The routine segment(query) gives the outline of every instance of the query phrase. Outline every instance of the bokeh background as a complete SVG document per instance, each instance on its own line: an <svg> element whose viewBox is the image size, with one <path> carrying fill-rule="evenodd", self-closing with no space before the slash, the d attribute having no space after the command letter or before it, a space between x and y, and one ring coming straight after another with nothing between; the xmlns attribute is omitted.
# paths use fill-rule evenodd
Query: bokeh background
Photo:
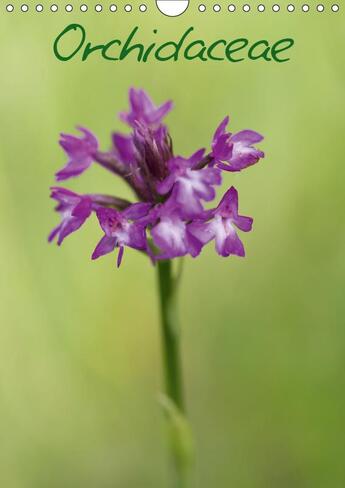
<svg viewBox="0 0 345 488"><path fill-rule="evenodd" d="M57 143L59 131L72 131L77 123L95 130L106 149L110 131L122 127L115 114L127 105L127 88L132 85L146 88L157 103L172 97L176 108L167 120L178 152L188 155L196 148L208 145L216 125L227 114L231 114L233 131L251 127L265 134L266 160L242 173L225 177L225 186L234 184L240 192L240 211L255 218L254 232L243 236L248 258L223 260L209 247L198 260L186 259L180 298L180 310L183 332L183 358L189 415L198 447L193 487L280 488L342 488L345 484L344 447L345 404L344 359L345 350L344 171L344 13L227 13L225 2L221 13L197 13L194 3L186 14L174 20L157 13L151 0L148 12L139 15L136 1L132 13L50 13L46 4L44 13L22 12L0 13L0 129L0 301L0 470L1 486L8 488L161 488L170 485L163 418L156 398L161 386L161 356L154 269L144 257L127 250L122 268L117 271L113 255L91 263L90 254L101 234L94 219L59 248L46 242L46 236L58 220L48 196L54 173L66 160ZM57 62L52 53L52 41L69 22L81 22L94 43L122 37L138 24L142 38L149 43L154 27L162 41L177 38L191 24L203 39L243 37L274 40L288 36L296 39L289 63L242 62L237 64L189 62L139 64L133 61L113 64L92 56L88 61ZM68 186L75 191L114 193L128 198L128 189L96 165Z"/></svg>

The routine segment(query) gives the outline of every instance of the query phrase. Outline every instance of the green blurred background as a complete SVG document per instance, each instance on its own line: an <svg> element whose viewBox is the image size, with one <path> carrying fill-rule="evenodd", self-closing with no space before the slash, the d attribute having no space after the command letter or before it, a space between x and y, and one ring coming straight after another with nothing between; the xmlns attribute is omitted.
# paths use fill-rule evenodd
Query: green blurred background
<svg viewBox="0 0 345 488"><path fill-rule="evenodd" d="M208 144L217 124L226 114L231 114L233 131L248 127L265 134L266 160L242 173L225 177L225 187L234 184L240 192L240 211L255 218L254 232L244 235L247 259L221 259L210 246L197 260L187 259L180 297L180 311L183 329L183 357L189 414L197 444L194 487L279 488L341 488L345 486L344 445L345 406L344 357L345 351L344 302L344 176L344 13L227 13L225 2L221 13L198 13L194 3L185 15L174 20L160 15L150 1L146 14L139 14L137 2L132 13L49 13L47 3L43 13L0 12L0 121L1 324L0 333L0 485L5 488L150 488L170 486L162 415L156 398L161 386L160 342L154 269L145 258L129 250L119 271L112 255L91 263L90 254L101 234L94 219L59 248L46 244L46 236L58 220L48 196L54 173L66 160L57 143L59 131L71 132L78 123L95 130L106 149L111 129L122 129L115 113L127 106L127 90L130 85L146 88L157 103L171 97L176 110L167 118L177 151L187 155L197 148ZM122 37L138 24L143 39L152 42L152 29L158 28L161 41L177 38L191 24L203 39L243 37L274 40L291 36L297 41L288 63L243 62L238 64L185 62L139 64L135 62L111 63L92 57L87 61L57 62L52 53L52 41L69 22L82 22L94 43ZM128 197L128 189L97 166L67 186L76 191L112 193Z"/></svg>

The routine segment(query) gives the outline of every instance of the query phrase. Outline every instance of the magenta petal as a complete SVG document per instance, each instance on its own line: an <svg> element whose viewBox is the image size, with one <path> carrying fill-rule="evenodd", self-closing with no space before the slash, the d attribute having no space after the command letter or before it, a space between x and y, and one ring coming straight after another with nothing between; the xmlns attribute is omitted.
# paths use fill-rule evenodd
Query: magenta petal
<svg viewBox="0 0 345 488"><path fill-rule="evenodd" d="M134 220L140 219L148 215L148 213L153 205L150 203L139 202L134 204L133 204L126 208L122 213L123 217L127 219Z"/></svg>
<svg viewBox="0 0 345 488"><path fill-rule="evenodd" d="M203 186L199 185L199 189L195 188L196 193L202 198L206 201L210 201L214 199L216 194L215 190L213 186L220 185L222 182L222 178L220 170L212 167L208 167L197 171L199 171L200 178L200 182Z"/></svg>
<svg viewBox="0 0 345 488"><path fill-rule="evenodd" d="M52 186L54 187L50 187L51 193L50 197L56 199L54 200L62 201L66 203L73 203L79 196L79 195L65 188L57 186Z"/></svg>
<svg viewBox="0 0 345 488"><path fill-rule="evenodd" d="M91 198L87 197L83 197L80 202L75 207L72 212L72 216L76 217L80 219L84 220L90 216L92 209L92 202Z"/></svg>
<svg viewBox="0 0 345 488"><path fill-rule="evenodd" d="M238 193L236 189L232 185L226 192L222 198L217 208L217 212L224 217L236 217L238 214Z"/></svg>
<svg viewBox="0 0 345 488"><path fill-rule="evenodd" d="M174 198L177 204L184 216L189 217L193 217L198 215L203 209L199 196L194 192L192 186L187 182L180 181L175 185L172 197Z"/></svg>
<svg viewBox="0 0 345 488"><path fill-rule="evenodd" d="M227 253L226 244L227 234L221 223L216 225L217 230L215 233L215 247L218 254L224 257L226 257L230 254Z"/></svg>
<svg viewBox="0 0 345 488"><path fill-rule="evenodd" d="M97 208L97 217L102 228L106 235L111 236L113 231L117 228L120 221L120 213L114 209L110 208L102 207Z"/></svg>
<svg viewBox="0 0 345 488"><path fill-rule="evenodd" d="M217 160L225 161L229 161L231 159L233 151L233 144L232 142L229 134L223 134L216 139L212 145L212 156Z"/></svg>
<svg viewBox="0 0 345 488"><path fill-rule="evenodd" d="M130 163L134 162L135 156L134 146L133 141L131 136L127 136L119 133L114 133L112 136L113 142L115 149L115 151L120 161L126 164L130 164Z"/></svg>
<svg viewBox="0 0 345 488"><path fill-rule="evenodd" d="M132 248L139 250L147 250L147 241L145 232L145 228L140 224L132 223L127 231L127 236L123 239L123 243Z"/></svg>
<svg viewBox="0 0 345 488"><path fill-rule="evenodd" d="M62 222L58 238L57 243L60 246L65 238L69 235L77 230L81 227L85 220L85 219L72 218Z"/></svg>
<svg viewBox="0 0 345 488"><path fill-rule="evenodd" d="M92 255L92 259L94 260L113 251L115 248L117 244L117 238L115 237L109 237L105 235L102 238L97 245Z"/></svg>
<svg viewBox="0 0 345 488"><path fill-rule="evenodd" d="M235 143L234 146L233 153L228 170L231 171L240 171L250 166L255 164L264 157L264 153L261 151L249 146L243 146L239 143Z"/></svg>
<svg viewBox="0 0 345 488"><path fill-rule="evenodd" d="M203 245L203 243L199 240L192 234L189 231L187 226L186 233L186 237L188 244L188 250L189 254L193 257L197 257L200 253L202 249Z"/></svg>
<svg viewBox="0 0 345 488"><path fill-rule="evenodd" d="M50 233L48 236L48 242L52 242L59 232L61 227L61 224L60 224L54 228Z"/></svg>
<svg viewBox="0 0 345 488"><path fill-rule="evenodd" d="M218 139L222 134L224 134L226 128L229 122L229 116L226 116L219 125L216 130L214 134L213 139L214 141Z"/></svg>
<svg viewBox="0 0 345 488"><path fill-rule="evenodd" d="M192 168L194 168L203 158L205 152L205 148L201 148L191 155L189 159L191 169Z"/></svg>
<svg viewBox="0 0 345 488"><path fill-rule="evenodd" d="M185 236L185 226L182 221L174 220L168 218L163 220L152 229L151 234L155 245L163 251L167 257L171 258L185 255L188 251Z"/></svg>
<svg viewBox="0 0 345 488"><path fill-rule="evenodd" d="M129 90L129 100L132 110L137 112L141 110L142 106L142 105L146 105L150 103L150 101L147 95L141 90L136 90L135 88L131 87Z"/></svg>
<svg viewBox="0 0 345 488"><path fill-rule="evenodd" d="M78 165L74 163L70 162L62 169L55 174L55 177L56 181L64 181L71 178L76 177L80 175L92 164L92 160L89 160L87 163L83 162L84 163Z"/></svg>
<svg viewBox="0 0 345 488"><path fill-rule="evenodd" d="M206 244L214 238L215 234L214 228L211 223L197 222L192 222L192 223L188 225L188 231L195 237L203 244Z"/></svg>
<svg viewBox="0 0 345 488"><path fill-rule="evenodd" d="M69 159L68 163L60 170L55 174L56 181L63 181L80 175L90 167L93 162L93 157L89 156L85 156L85 158L79 160L75 159Z"/></svg>
<svg viewBox="0 0 345 488"><path fill-rule="evenodd" d="M166 194L170 192L174 184L176 179L176 175L174 173L170 173L165 179L157 184L157 190L160 195L162 195Z"/></svg>
<svg viewBox="0 0 345 488"><path fill-rule="evenodd" d="M218 168L225 171L233 172L237 172L242 171L240 170L244 168L240 166L238 167L234 167L231 163L231 165L227 163L219 162L217 164L217 168Z"/></svg>
<svg viewBox="0 0 345 488"><path fill-rule="evenodd" d="M245 252L243 244L236 232L232 232L227 238L225 242L225 246L224 249L226 254L223 254L223 256L236 255L240 257L244 257L245 256Z"/></svg>
<svg viewBox="0 0 345 488"><path fill-rule="evenodd" d="M232 135L232 137L231 138L233 142L242 142L246 144L246 145L250 145L261 142L264 138L262 135L254 131L250 130L244 130Z"/></svg>
<svg viewBox="0 0 345 488"><path fill-rule="evenodd" d="M237 227L244 232L248 232L252 230L253 219L251 217L243 216L236 216L238 217L234 219L234 222Z"/></svg>

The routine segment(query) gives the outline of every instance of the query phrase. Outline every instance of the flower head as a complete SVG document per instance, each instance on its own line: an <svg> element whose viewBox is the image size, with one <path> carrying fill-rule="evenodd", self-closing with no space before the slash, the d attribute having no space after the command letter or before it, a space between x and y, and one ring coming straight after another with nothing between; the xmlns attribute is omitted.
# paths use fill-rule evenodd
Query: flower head
<svg viewBox="0 0 345 488"><path fill-rule="evenodd" d="M69 159L67 165L55 175L60 180L79 175L95 162L124 180L133 191L137 201L133 203L118 197L98 194L80 195L65 189L53 187L51 197L59 202L56 210L61 214L61 222L50 234L49 241L57 237L58 245L71 233L80 228L88 217L94 212L104 234L91 256L94 260L119 248L117 263L119 267L126 246L147 254L152 260L169 259L187 255L198 256L205 245L214 238L217 252L222 256L236 255L245 256L244 247L237 233L237 229L247 232L252 229L252 218L238 215L238 194L233 186L228 190L217 207L210 210L204 210L204 202L212 202L216 196L215 188L222 183L222 170L239 171L255 163L265 154L253 146L263 139L257 132L248 130L233 134L226 132L228 117L224 119L215 132L210 153L200 149L187 158L174 153L171 138L167 127L161 121L172 108L172 102L166 102L157 108L144 91L132 88L129 92L130 110L120 114L120 118L132 127L131 134L113 133L109 150L101 152L96 137L86 129L81 129L82 137L63 135L60 142Z"/></svg>
<svg viewBox="0 0 345 488"><path fill-rule="evenodd" d="M241 131L236 134L227 133L226 128L229 121L229 117L226 117L217 128L213 138L212 147L212 155L219 169L236 172L244 169L258 162L260 158L264 158L264 153L252 146L252 145L263 141L263 136L256 132L251 130L245 130Z"/></svg>

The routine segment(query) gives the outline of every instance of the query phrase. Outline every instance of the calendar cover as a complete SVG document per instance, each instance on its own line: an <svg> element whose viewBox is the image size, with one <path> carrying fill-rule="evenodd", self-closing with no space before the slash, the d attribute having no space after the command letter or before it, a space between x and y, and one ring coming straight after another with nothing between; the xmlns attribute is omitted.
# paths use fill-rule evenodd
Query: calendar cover
<svg viewBox="0 0 345 488"><path fill-rule="evenodd" d="M7 488L342 488L345 484L342 428L345 419L344 368L345 347L344 310L345 265L344 256L344 140L345 120L344 5L331 0L240 0L127 0L61 1L6 0L0 4L0 195L1 249L0 310L0 485Z"/></svg>

